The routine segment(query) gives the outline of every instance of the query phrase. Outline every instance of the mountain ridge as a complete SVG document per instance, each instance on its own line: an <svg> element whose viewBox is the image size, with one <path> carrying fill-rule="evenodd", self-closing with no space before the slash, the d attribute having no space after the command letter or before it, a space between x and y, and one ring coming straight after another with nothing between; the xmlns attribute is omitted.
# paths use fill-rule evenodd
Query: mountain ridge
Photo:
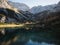
<svg viewBox="0 0 60 45"><path fill-rule="evenodd" d="M45 6L40 6L42 5L33 7L28 11L34 14L41 12L48 10L52 11L56 11L53 9L57 7L60 5L60 2L56 3L58 4L54 4ZM59 8L58 10L60 10Z"/></svg>
<svg viewBox="0 0 60 45"><path fill-rule="evenodd" d="M10 1L8 1L9 4L16 8L20 10L27 11L30 9L27 5L23 3L19 3Z"/></svg>

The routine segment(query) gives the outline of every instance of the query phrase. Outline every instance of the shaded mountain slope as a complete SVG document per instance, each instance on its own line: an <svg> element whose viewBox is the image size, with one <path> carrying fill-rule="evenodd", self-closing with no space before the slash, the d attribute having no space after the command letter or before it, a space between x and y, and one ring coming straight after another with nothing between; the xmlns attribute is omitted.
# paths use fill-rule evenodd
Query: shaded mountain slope
<svg viewBox="0 0 60 45"><path fill-rule="evenodd" d="M22 22L30 20L32 14L30 13L29 13L22 11L18 12L20 11L16 12L13 10L6 8L0 8L0 14L5 15L3 16L7 16L6 17L7 22L11 22L9 20L15 20L16 23L17 22ZM11 19L9 19L9 18L10 18ZM14 22L14 21L13 21L13 22Z"/></svg>
<svg viewBox="0 0 60 45"><path fill-rule="evenodd" d="M60 29L60 12L59 11L53 12L45 11L40 13L39 13L35 15L34 20L37 24L36 23L36 27L49 28L50 28L53 29L51 28L57 29L55 28ZM36 17L36 15L37 15L37 16Z"/></svg>

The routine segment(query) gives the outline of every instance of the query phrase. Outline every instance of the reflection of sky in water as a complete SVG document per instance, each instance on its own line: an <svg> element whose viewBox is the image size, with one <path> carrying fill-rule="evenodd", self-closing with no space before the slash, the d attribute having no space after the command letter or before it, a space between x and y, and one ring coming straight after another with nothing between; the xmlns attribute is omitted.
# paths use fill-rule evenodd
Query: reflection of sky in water
<svg viewBox="0 0 60 45"><path fill-rule="evenodd" d="M43 42L42 43L34 42L31 40L29 40L26 45L53 45L55 44L50 44Z"/></svg>

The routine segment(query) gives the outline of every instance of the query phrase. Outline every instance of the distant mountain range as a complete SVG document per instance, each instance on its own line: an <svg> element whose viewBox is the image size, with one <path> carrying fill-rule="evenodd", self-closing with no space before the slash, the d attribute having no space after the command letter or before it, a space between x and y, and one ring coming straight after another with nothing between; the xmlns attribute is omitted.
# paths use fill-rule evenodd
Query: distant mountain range
<svg viewBox="0 0 60 45"><path fill-rule="evenodd" d="M49 10L56 11L53 9L57 7L58 8L59 8L58 10L60 10L60 6L60 1L58 4L54 4L45 6L38 6L32 7L29 11L34 14L44 11Z"/></svg>

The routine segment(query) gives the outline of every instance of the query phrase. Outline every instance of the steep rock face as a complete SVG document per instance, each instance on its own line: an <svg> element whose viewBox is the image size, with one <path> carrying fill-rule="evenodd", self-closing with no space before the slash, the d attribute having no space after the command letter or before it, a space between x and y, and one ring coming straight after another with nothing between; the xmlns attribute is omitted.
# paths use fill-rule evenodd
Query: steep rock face
<svg viewBox="0 0 60 45"><path fill-rule="evenodd" d="M0 13L2 17L5 16L6 16L6 20L7 24L9 22L22 22L31 21L31 18L33 14L32 14L29 12L20 11L16 12L13 10L6 8L0 8Z"/></svg>
<svg viewBox="0 0 60 45"><path fill-rule="evenodd" d="M25 11L19 11L22 15L24 20L25 19L28 21L32 21L32 18L33 14L27 11L23 12Z"/></svg>
<svg viewBox="0 0 60 45"><path fill-rule="evenodd" d="M0 8L5 8L13 10L16 12L18 12L17 8L16 8L12 6L8 3L8 0L0 0Z"/></svg>
<svg viewBox="0 0 60 45"><path fill-rule="evenodd" d="M29 8L26 4L14 2L8 1L9 4L18 9L24 11L28 11L29 9Z"/></svg>
<svg viewBox="0 0 60 45"><path fill-rule="evenodd" d="M0 0L0 8L11 8L11 7L7 2L9 1L7 0Z"/></svg>

